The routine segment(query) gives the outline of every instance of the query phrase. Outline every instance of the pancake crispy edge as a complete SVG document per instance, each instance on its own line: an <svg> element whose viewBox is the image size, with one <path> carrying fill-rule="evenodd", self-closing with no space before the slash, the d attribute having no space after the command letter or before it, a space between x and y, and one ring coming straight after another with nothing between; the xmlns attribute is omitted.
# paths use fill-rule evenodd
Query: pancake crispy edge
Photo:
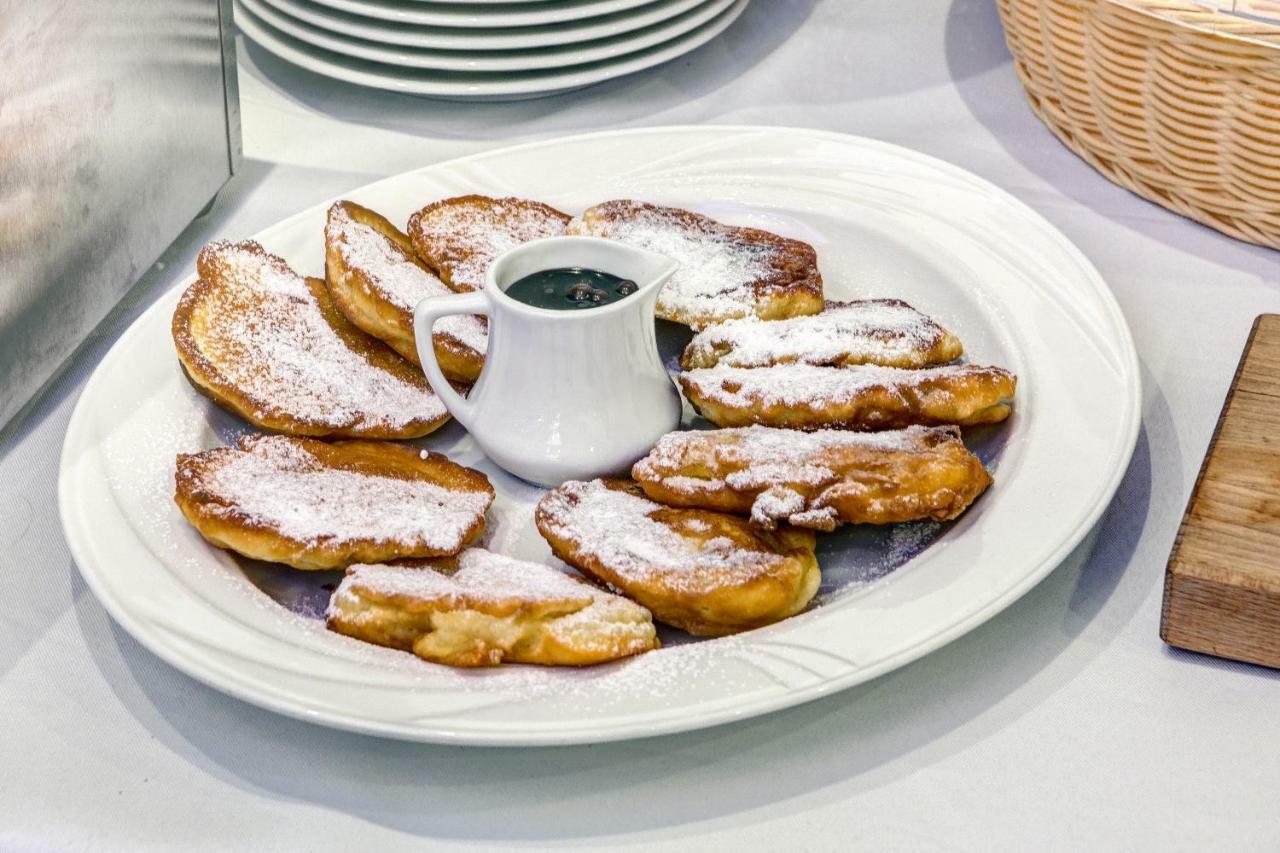
<svg viewBox="0 0 1280 853"><path fill-rule="evenodd" d="M455 291L462 292L480 289L484 285L486 271L493 259L506 250L534 239L563 235L571 216L541 202L514 197L497 198L474 194L440 200L426 206L410 216L407 231L418 257Z"/></svg>
<svg viewBox="0 0 1280 853"><path fill-rule="evenodd" d="M823 307L823 284L812 245L760 229L727 225L692 211L628 199L616 199L592 206L570 223L568 233L613 239L671 256L682 265L659 293L656 316L697 329L719 322L751 316L769 320L819 313Z"/></svg>
<svg viewBox="0 0 1280 853"><path fill-rule="evenodd" d="M703 417L719 427L741 427L753 424L802 430L831 429L876 430L900 428L913 425L948 425L972 426L1002 422L1011 414L1017 378L1003 368L962 364L912 370L863 365L843 368L789 364L758 368L713 368L685 371L677 377L686 398Z"/></svg>
<svg viewBox="0 0 1280 853"><path fill-rule="evenodd" d="M454 292L417 257L410 238L377 212L346 200L335 202L329 209L325 231L326 261L326 284L335 304L350 322L368 334L385 342L405 359L420 365L414 330L413 309L418 299ZM484 319L461 316L438 321L432 336L436 358L446 378L467 384L477 380L484 361L484 346L469 345L463 336L473 340L478 335L466 335L462 324L475 324L483 336ZM402 290L416 285L422 292L406 306L394 283ZM357 240L380 241L380 245L352 245ZM385 281L387 276L397 276L398 282ZM439 292L429 288L434 282Z"/></svg>
<svg viewBox="0 0 1280 853"><path fill-rule="evenodd" d="M839 367L865 364L914 369L949 363L963 355L963 345L955 335L904 301L896 299L868 299L843 302L827 301L821 313L777 320L761 321L755 318L733 320L708 327L694 336L681 355L681 368L687 370L722 366L750 368L792 363Z"/></svg>
<svg viewBox="0 0 1280 853"><path fill-rule="evenodd" d="M253 559L282 563L304 570L335 569L354 563L443 556L456 553L484 532L486 511L494 499L494 490L484 473L459 465L440 454L389 442L354 440L328 442L301 437L248 435L234 447L220 447L176 457L174 500L185 517L209 543ZM441 501L435 510L428 504Z"/></svg>
<svg viewBox="0 0 1280 853"><path fill-rule="evenodd" d="M197 391L256 427L289 435L384 439L413 439L430 433L449 420L448 412L417 369L384 344L353 326L335 306L323 281L299 276L280 258L267 252L254 240L237 243L216 242L204 246L197 260L198 279L184 291L172 318L171 331L182 370ZM228 364L222 358L252 358L253 341L219 340L217 328L229 319L257 318L253 334L271 335L279 325L279 311L293 310L290 305L313 321L317 311L320 321L306 333L324 337L323 344L350 361L350 366L386 388L397 389L402 398L382 412L363 411L358 400L334 398L332 410L304 412L291 408L289 379L272 375L273 363ZM291 289L287 295L261 290L253 283L237 279L247 258L257 265L254 274L287 281ZM322 376L324 364L312 364L305 355L297 359ZM340 393L350 393L350 383L336 383ZM322 402L310 398L309 405L323 407Z"/></svg>
<svg viewBox="0 0 1280 853"><path fill-rule="evenodd" d="M813 532L785 526L773 531L756 530L740 517L706 510L667 507L649 500L637 484L627 480L606 479L587 482L570 481L544 495L535 512L535 524L557 557L597 581L650 609L655 619L699 636L724 636L773 623L801 611L816 593L821 577L814 549L816 543ZM603 493L614 492L632 498L632 503Z"/></svg>
<svg viewBox="0 0 1280 853"><path fill-rule="evenodd" d="M904 430L870 433L825 430L810 433L756 426L745 428L675 432L663 437L632 469L633 476L650 499L673 506L695 507L749 515L753 523L769 530L781 522L828 532L842 523L888 524L925 519L951 521L967 509L992 482L981 461L964 447L958 427L911 427Z"/></svg>
<svg viewBox="0 0 1280 853"><path fill-rule="evenodd" d="M546 565L510 558L472 547L455 557L426 561L412 567L353 565L333 595L326 616L330 629L358 639L411 652L428 661L458 667L492 666L505 662L557 666L589 666L636 655L660 647L651 614L636 603Z"/></svg>

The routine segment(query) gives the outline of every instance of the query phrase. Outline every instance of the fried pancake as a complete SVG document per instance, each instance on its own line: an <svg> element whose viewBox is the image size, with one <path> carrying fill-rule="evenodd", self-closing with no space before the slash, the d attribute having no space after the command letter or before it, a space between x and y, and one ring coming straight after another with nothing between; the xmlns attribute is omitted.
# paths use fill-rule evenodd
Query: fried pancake
<svg viewBox="0 0 1280 853"><path fill-rule="evenodd" d="M898 299L876 299L845 302L828 301L819 314L763 322L751 317L711 326L694 336L680 359L683 369L711 368L720 365L731 367L760 367L791 363L838 367L865 364L904 368L920 368L950 362L964 353L959 339L925 315Z"/></svg>
<svg viewBox="0 0 1280 853"><path fill-rule="evenodd" d="M959 516L992 482L981 461L964 447L958 427L918 427L873 433L826 430L808 433L757 426L749 428L675 432L662 437L649 455L635 464L631 473L649 498L667 505L702 508L750 515L753 524L773 530L780 522L829 532L842 523L886 524L930 518L941 522Z"/></svg>
<svg viewBox="0 0 1280 853"><path fill-rule="evenodd" d="M184 515L210 543L254 559L283 563L301 569L334 569L354 563L453 555L483 532L485 514L495 495L486 475L452 462L444 456L393 443L366 441L325 442L306 438L257 435L242 438L235 449L225 447L177 456L175 500Z"/></svg>
<svg viewBox="0 0 1280 853"><path fill-rule="evenodd" d="M456 557L430 561L422 567L357 565L350 568L332 597L326 618L330 629L368 642L412 652L427 661L461 667L491 666L504 662L565 666L591 665L638 654L660 646L650 613L641 606L546 565L517 560L472 547Z"/></svg>
<svg viewBox="0 0 1280 853"><path fill-rule="evenodd" d="M678 377L687 399L704 418L721 427L738 427L753 424L807 430L826 428L873 430L897 428L913 425L975 425L1002 422L1011 413L1017 378L1002 368L971 365L952 365L914 370L865 365L841 368L788 364L754 369L720 367L686 371Z"/></svg>
<svg viewBox="0 0 1280 853"><path fill-rule="evenodd" d="M172 333L180 362L194 386L213 401L260 428L296 435L397 439L427 435L449 419L448 412L417 369L380 342L351 325L333 303L322 280L300 277L282 260L252 241L239 243L213 242L202 249L197 262L199 278L183 295L172 319Z"/></svg>
<svg viewBox="0 0 1280 853"><path fill-rule="evenodd" d="M407 360L420 365L414 333L414 309L423 298L452 294L451 290L416 257L411 241L384 217L351 201L339 201L330 207L325 230L326 262L326 284L335 304L352 324L388 345ZM487 325L483 316L457 315L438 319L432 334L435 355L446 378L460 382L473 383L479 376L487 343Z"/></svg>
<svg viewBox="0 0 1280 853"><path fill-rule="evenodd" d="M698 329L727 320L752 316L770 320L818 313L823 308L822 285L815 250L809 244L758 229L729 226L690 211L629 200L613 200L594 206L569 223L568 233L614 239L676 259L681 265L659 293L656 316Z"/></svg>
<svg viewBox="0 0 1280 853"><path fill-rule="evenodd" d="M546 494L536 508L536 527L560 559L648 608L656 619L696 635L726 635L776 622L800 611L813 597L821 580L813 533L784 526L772 532L753 529L744 518L706 510L665 507L648 499L637 484L624 480L596 480L589 482L571 481Z"/></svg>
<svg viewBox="0 0 1280 853"><path fill-rule="evenodd" d="M532 240L563 235L570 216L540 202L516 198L495 198L479 195L467 195L435 202L412 215L408 224L408 232L419 258L435 271L445 283L455 291L477 290L483 286L488 267L497 256L516 246Z"/></svg>

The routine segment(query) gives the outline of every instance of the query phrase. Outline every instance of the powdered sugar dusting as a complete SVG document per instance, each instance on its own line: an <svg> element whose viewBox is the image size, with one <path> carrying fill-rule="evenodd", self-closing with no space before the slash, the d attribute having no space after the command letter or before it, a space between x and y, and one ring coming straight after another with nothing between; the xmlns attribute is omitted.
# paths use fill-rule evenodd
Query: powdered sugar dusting
<svg viewBox="0 0 1280 853"><path fill-rule="evenodd" d="M658 316L686 322L688 318L711 318L726 319L754 315L757 298L756 286L775 279L780 271L774 262L779 250L776 245L744 239L740 230L688 212L631 202L606 202L570 222L569 233L606 237L662 254L677 261L679 267L660 292L657 304Z"/></svg>
<svg viewBox="0 0 1280 853"><path fill-rule="evenodd" d="M772 405L795 406L819 406L851 402L869 389L880 388L896 394L942 381L989 374L992 368L969 365L951 365L915 370L869 365L861 365L839 368L797 364L786 364L762 368L718 367L686 371L679 376L697 395L726 405L737 406ZM935 393L946 394L945 389L938 388Z"/></svg>
<svg viewBox="0 0 1280 853"><path fill-rule="evenodd" d="M222 278L218 285L225 289L219 300L226 303L204 313L207 327L198 339L203 353L233 385L297 420L343 428L354 426L375 426L399 429L416 422L433 422L448 415L444 405L424 382L414 383L370 363L362 354L350 348L326 318L306 281L286 266L240 245L222 243L209 246L205 251L216 257Z"/></svg>
<svg viewBox="0 0 1280 853"><path fill-rule="evenodd" d="M539 505L538 519L555 537L574 542L580 554L594 557L622 577L638 579L661 577L673 586L700 589L707 586L746 581L783 562L787 558L761 550L746 550L724 536L703 539L705 521L691 516L682 528L679 510L669 510L662 522L652 517L666 507L643 497L608 487L601 479L588 482L572 481L547 494Z"/></svg>
<svg viewBox="0 0 1280 853"><path fill-rule="evenodd" d="M526 242L565 234L565 220L541 205L514 198L493 199L477 198L454 204L447 201L431 208L429 216L422 216L416 222L414 238L417 246L430 249L427 261L447 272L450 283L457 290L477 290L483 286L488 268L497 256Z"/></svg>
<svg viewBox="0 0 1280 853"><path fill-rule="evenodd" d="M724 404L740 406L761 405L781 405L800 406L828 402L848 402L872 387L892 387L916 384L933 374L934 370L908 370L867 365L845 368L820 367L802 364L787 364L753 369L720 366L686 371L680 374L681 381L692 387L698 395Z"/></svg>
<svg viewBox="0 0 1280 853"><path fill-rule="evenodd" d="M754 522L770 528L776 525L778 519L786 519L805 510L806 498L796 491L783 485L769 487L758 495L752 507L752 517Z"/></svg>
<svg viewBox="0 0 1280 853"><path fill-rule="evenodd" d="M719 463L737 468L723 480L730 488L747 490L779 483L807 483L816 485L830 481L836 474L820 461L824 452L834 448L851 448L888 451L903 451L924 447L925 438L942 433L955 436L955 429L913 426L906 429L864 433L839 430L819 430L807 432L754 425L749 427L704 431L673 432L662 437L646 457L636 463L633 472L637 479L660 479L669 483L678 478L666 476L664 472L681 469L689 460L691 452L698 457L710 456ZM681 477L700 487L719 485L721 481Z"/></svg>
<svg viewBox="0 0 1280 853"><path fill-rule="evenodd" d="M458 555L456 572L446 573L427 568L384 565L354 565L348 571L341 586L355 586L380 596L402 596L424 602L435 601L457 607L470 600L498 604L516 599L527 604L563 605L575 609L586 607L596 599L610 596L549 566L514 559L479 548L468 548Z"/></svg>
<svg viewBox="0 0 1280 853"><path fill-rule="evenodd" d="M298 441L282 436L260 436L246 443L247 450L218 448L195 457L216 457L216 463L208 466L193 465L181 467L177 476L198 479L193 488L216 495L220 503L205 505L206 513L268 526L287 539L306 544L340 545L369 540L397 543L409 550L428 549L442 554L458 550L493 498L487 491L472 492L452 490L422 479L403 479L338 469L323 463Z"/></svg>
<svg viewBox="0 0 1280 853"><path fill-rule="evenodd" d="M439 279L406 255L403 250L375 228L353 219L341 204L335 204L330 210L325 231L327 244L336 247L348 267L363 272L386 300L400 310L411 313L423 298L448 295L454 292ZM439 319L433 328L436 334L447 334L463 345L481 354L485 351L488 336L486 327L480 317L465 315L450 315Z"/></svg>
<svg viewBox="0 0 1280 853"><path fill-rule="evenodd" d="M684 355L685 364L695 367L709 367L715 364L734 367L756 367L795 362L816 365L874 364L906 368L917 368L954 359L961 354L959 342L938 324L903 301L892 299L877 299L841 303L829 302L820 314L764 322L754 317L728 321L708 328L694 336Z"/></svg>
<svg viewBox="0 0 1280 853"><path fill-rule="evenodd" d="M360 613L364 597L394 602L408 613L427 609L437 612L476 611L520 622L527 617L526 630L535 627L562 647L572 648L579 654L595 655L598 662L653 649L656 634L650 613L640 605L576 579L550 566L512 559L477 547L461 552L450 572L442 563L435 568L380 565L356 565L349 570L332 597L327 615L341 620L345 613Z"/></svg>
<svg viewBox="0 0 1280 853"><path fill-rule="evenodd" d="M752 522L771 530L782 520L798 526L830 531L840 523L840 512L824 504L824 490L834 484L858 482L846 478L852 470L870 479L859 489L873 515L886 509L876 498L875 481L884 479L890 454L910 453L927 454L946 444L958 445L961 437L957 427L912 427L875 433L822 430L809 433L759 426L745 428L671 433L661 438L651 452L633 467L633 477L645 483L660 484L670 495L682 497L695 506L723 491L754 495L751 507Z"/></svg>
<svg viewBox="0 0 1280 853"><path fill-rule="evenodd" d="M823 582L815 602L818 606L826 606L845 597L862 594L870 584L877 582L916 558L946 531L945 525L933 520L922 520L882 527L864 526L842 528L842 532L820 539L819 559L824 567ZM842 559L823 559L828 556L833 558L838 554Z"/></svg>

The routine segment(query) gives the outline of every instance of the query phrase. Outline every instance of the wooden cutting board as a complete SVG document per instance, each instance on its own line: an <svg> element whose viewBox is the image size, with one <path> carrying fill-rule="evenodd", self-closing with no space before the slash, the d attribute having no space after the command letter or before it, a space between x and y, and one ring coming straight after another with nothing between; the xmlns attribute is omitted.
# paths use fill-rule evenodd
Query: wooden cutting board
<svg viewBox="0 0 1280 853"><path fill-rule="evenodd" d="M1167 565L1160 635L1169 645L1280 669L1280 315L1266 314L1256 319Z"/></svg>

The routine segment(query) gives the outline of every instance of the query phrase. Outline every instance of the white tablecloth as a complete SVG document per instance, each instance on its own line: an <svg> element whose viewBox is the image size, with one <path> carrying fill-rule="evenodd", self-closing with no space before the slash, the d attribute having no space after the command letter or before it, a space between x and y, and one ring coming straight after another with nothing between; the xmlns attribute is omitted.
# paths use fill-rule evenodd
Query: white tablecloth
<svg viewBox="0 0 1280 853"><path fill-rule="evenodd" d="M0 447L0 850L378 850L551 846L721 850L1280 849L1280 684L1276 672L1168 650L1157 637L1163 568L1181 514L1251 321L1258 312L1280 310L1280 255L1230 240L1154 207L1109 184L1066 150L1035 120L1021 96L991 0L757 0L726 36L667 67L560 98L505 106L438 103L355 88L303 73L241 44L245 167L216 203L145 277ZM540 750L480 750L411 745L325 730L271 714L205 688L151 656L113 624L82 583L66 549L56 511L56 472L66 420L87 373L134 316L189 269L200 244L213 237L243 237L300 208L388 174L506 143L607 127L713 122L811 126L879 137L944 158L991 179L1042 212L1082 248L1114 288L1135 334L1145 373L1144 426L1132 465L1095 538L1024 599L971 635L894 674L805 707L699 733L605 746Z"/></svg>

